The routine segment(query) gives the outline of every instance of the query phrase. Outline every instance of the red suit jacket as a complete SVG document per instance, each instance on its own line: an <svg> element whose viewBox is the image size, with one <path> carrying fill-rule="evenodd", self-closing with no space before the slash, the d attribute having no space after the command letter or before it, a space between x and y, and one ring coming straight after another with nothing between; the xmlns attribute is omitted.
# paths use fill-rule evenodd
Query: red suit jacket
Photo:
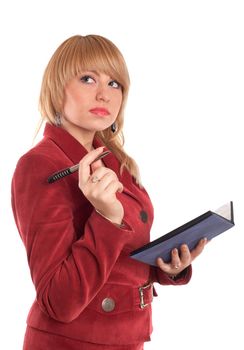
<svg viewBox="0 0 244 350"><path fill-rule="evenodd" d="M115 345L131 344L149 340L152 329L151 320L151 295L146 287L143 301L149 305L141 309L140 305L142 301L138 288L150 282L158 282L162 284L183 284L188 282L191 276L191 266L182 277L174 281L158 269L131 259L129 253L140 246L149 242L149 236L153 218L153 207L146 191L138 187L128 172L124 170L121 176L119 170L120 164L112 153L104 158L105 165L115 171L124 186L124 192L117 194L123 205L125 213L124 219L126 228L118 228L98 214L84 196L78 187L78 174L75 173L51 184L47 182L47 177L56 171L77 164L88 151L62 128L46 124L44 138L18 161L12 183L12 206L17 227L26 248L31 275L36 291L36 298L28 315L27 324L40 330L87 342ZM95 138L94 147L102 146Z"/></svg>

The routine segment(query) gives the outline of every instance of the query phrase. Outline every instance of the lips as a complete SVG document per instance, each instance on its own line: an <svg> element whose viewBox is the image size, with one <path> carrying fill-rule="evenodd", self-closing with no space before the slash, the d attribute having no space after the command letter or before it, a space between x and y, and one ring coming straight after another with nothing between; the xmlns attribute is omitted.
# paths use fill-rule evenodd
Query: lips
<svg viewBox="0 0 244 350"><path fill-rule="evenodd" d="M110 114L108 110L104 108L94 108L90 110L90 112L96 115L101 116L106 116Z"/></svg>

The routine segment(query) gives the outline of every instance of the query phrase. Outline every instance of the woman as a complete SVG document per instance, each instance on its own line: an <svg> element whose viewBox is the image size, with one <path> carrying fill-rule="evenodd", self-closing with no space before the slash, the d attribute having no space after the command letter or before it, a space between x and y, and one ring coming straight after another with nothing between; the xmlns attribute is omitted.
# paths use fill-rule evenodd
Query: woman
<svg viewBox="0 0 244 350"><path fill-rule="evenodd" d="M187 283L191 276L191 261L200 254L206 244L205 240L200 241L195 250L190 253L187 246L183 245L180 253L174 248L170 264L158 259L156 268L130 259L129 255L131 251L148 242L153 218L153 208L147 193L140 183L137 165L123 150L123 115L129 87L129 76L123 57L115 45L104 37L94 35L82 36L77 35L66 40L54 53L44 73L40 96L40 109L42 117L46 122L43 139L33 148L20 158L13 177L12 188L12 203L16 224L26 249L32 279L36 289L36 298L28 315L24 349L29 350L70 349L74 350L91 349L143 349L144 341L149 341L152 329L151 320L151 306L154 283L178 285ZM47 178L58 170L72 166L79 163L79 171L49 184ZM102 159L94 161L105 150L110 150L109 154Z"/></svg>

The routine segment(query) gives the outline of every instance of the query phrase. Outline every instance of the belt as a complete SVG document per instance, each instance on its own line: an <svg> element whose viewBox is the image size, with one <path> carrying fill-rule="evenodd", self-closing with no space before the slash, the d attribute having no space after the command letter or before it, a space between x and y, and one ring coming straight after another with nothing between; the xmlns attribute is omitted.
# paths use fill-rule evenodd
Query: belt
<svg viewBox="0 0 244 350"><path fill-rule="evenodd" d="M152 302L153 298L153 285L152 283L148 283L148 284L142 286L138 288L140 301L140 308L143 309L149 305Z"/></svg>
<svg viewBox="0 0 244 350"><path fill-rule="evenodd" d="M113 284L107 283L98 294L91 302L87 307L101 313L107 312L112 314L117 313L132 311L133 310L144 309L152 303L154 292L153 283L148 283L136 288L124 285Z"/></svg>

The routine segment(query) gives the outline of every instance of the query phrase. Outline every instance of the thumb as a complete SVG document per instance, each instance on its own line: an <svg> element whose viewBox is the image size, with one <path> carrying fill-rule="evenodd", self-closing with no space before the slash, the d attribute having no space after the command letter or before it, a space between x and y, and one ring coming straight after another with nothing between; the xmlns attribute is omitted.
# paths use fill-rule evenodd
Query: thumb
<svg viewBox="0 0 244 350"><path fill-rule="evenodd" d="M91 173L92 173L97 169L101 167L102 167L102 163L99 158L98 160L91 163L90 165ZM104 147L101 147L102 151L104 150Z"/></svg>
<svg viewBox="0 0 244 350"><path fill-rule="evenodd" d="M92 173L97 169L103 166L102 165L102 164L100 160L97 160L97 161L91 164L91 171Z"/></svg>

